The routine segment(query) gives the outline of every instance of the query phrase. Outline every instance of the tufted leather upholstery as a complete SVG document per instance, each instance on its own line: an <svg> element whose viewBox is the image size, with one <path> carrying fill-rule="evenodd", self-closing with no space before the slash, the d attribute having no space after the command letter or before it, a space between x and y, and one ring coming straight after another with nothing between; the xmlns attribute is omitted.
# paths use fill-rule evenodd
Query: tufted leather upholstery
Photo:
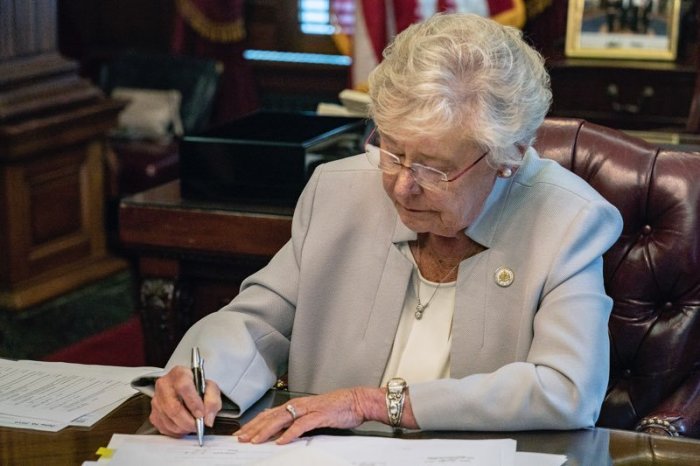
<svg viewBox="0 0 700 466"><path fill-rule="evenodd" d="M682 152L661 149L619 131L579 120L558 118L547 120L540 130L535 145L542 157L554 159L583 178L620 210L624 220L622 236L604 256L604 273L607 293L615 300L609 326L611 346L611 368L609 386L598 425L602 426L700 438L700 153Z"/></svg>

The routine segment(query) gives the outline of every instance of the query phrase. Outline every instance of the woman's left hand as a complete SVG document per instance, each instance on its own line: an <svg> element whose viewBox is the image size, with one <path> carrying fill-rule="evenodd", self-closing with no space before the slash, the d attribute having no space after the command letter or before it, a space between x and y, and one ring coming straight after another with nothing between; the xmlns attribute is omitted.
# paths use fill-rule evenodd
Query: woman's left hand
<svg viewBox="0 0 700 466"><path fill-rule="evenodd" d="M327 427L345 429L353 428L368 420L372 420L377 407L377 399L381 402L380 410L383 406L384 395L381 389L375 388L356 387L349 389L342 389L320 395L291 399L287 404L266 410L247 423L234 434L240 442L262 443L282 433L275 442L279 444L286 444L298 438L305 433L313 429Z"/></svg>

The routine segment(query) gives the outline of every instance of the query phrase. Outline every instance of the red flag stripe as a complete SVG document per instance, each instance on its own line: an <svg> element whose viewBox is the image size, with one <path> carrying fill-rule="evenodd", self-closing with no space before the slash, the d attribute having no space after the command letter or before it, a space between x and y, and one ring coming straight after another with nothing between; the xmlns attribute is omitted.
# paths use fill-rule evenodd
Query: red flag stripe
<svg viewBox="0 0 700 466"><path fill-rule="evenodd" d="M382 55L382 51L387 42L386 20L387 20L385 4L383 1L369 0L362 0L362 18L365 23L365 28L370 39L376 60L379 61Z"/></svg>
<svg viewBox="0 0 700 466"><path fill-rule="evenodd" d="M488 0L488 6L490 15L493 16L502 13L506 11L511 10L515 7L513 0Z"/></svg>

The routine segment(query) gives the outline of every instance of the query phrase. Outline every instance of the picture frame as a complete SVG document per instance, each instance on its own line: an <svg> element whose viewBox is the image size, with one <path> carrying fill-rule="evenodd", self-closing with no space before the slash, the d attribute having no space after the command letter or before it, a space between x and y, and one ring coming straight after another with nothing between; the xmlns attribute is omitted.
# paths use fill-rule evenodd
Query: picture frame
<svg viewBox="0 0 700 466"><path fill-rule="evenodd" d="M567 56L575 57L662 60L675 60L677 55L681 0L569 0L565 52Z"/></svg>

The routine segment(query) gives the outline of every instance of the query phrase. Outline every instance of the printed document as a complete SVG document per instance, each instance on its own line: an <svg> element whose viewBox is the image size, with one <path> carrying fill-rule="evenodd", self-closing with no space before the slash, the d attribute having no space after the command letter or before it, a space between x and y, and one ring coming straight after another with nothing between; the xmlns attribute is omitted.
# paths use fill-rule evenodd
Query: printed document
<svg viewBox="0 0 700 466"><path fill-rule="evenodd" d="M126 367L91 365L23 360L17 361L0 359L0 426L52 431L57 431L69 426L91 426L136 393L137 391L130 387L130 381L139 375L159 370L153 367Z"/></svg>
<svg viewBox="0 0 700 466"><path fill-rule="evenodd" d="M408 439L356 436L327 436L323 435L303 438L288 445L279 446L272 442L256 445L237 442L236 437L211 435L205 437L204 446L200 447L193 435L179 439L156 435L134 435L114 434L108 446L112 453L109 466L194 466L198 465L219 466L287 466L291 464L334 466L406 466L419 465L462 466L466 465L495 466L559 466L566 461L566 456L516 452L516 441L511 439L476 440ZM94 464L87 461L84 466Z"/></svg>

